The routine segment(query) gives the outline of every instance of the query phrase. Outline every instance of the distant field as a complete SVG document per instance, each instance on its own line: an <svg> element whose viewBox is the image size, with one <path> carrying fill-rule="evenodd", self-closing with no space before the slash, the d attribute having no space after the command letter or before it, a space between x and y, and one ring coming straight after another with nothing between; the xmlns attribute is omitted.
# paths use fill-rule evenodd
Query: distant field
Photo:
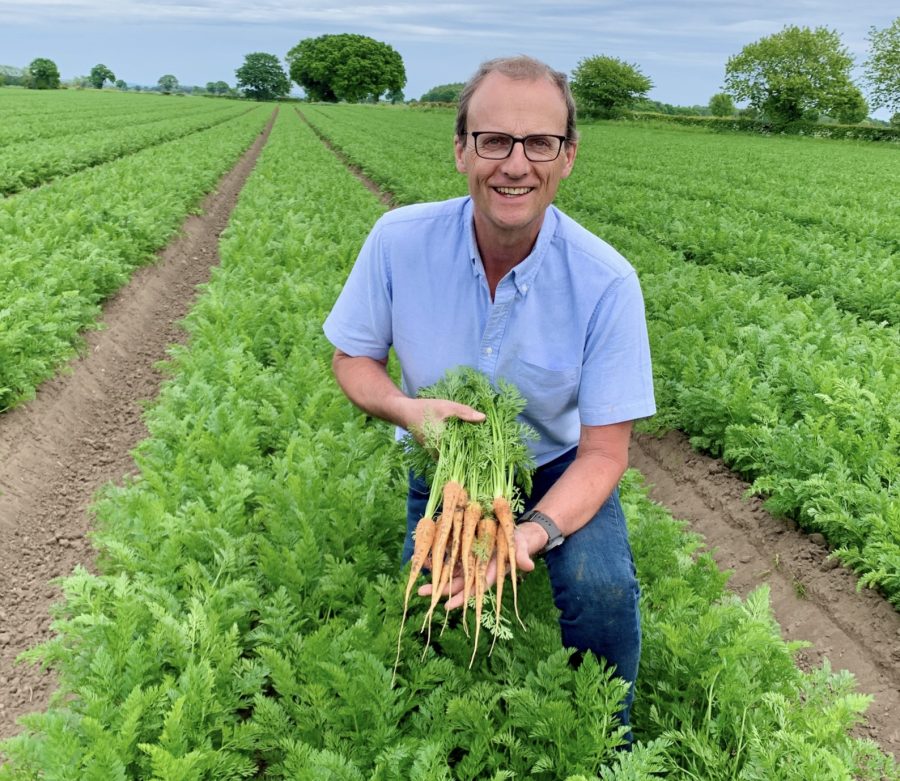
<svg viewBox="0 0 900 781"><path fill-rule="evenodd" d="M4 744L0 779L311 779L430 781L733 779L788 781L897 778L896 765L871 742L850 737L868 702L848 674L824 666L805 673L795 665L796 645L783 642L762 588L743 601L725 590L725 579L693 535L645 496L636 472L626 474L622 493L641 589L643 649L633 720L635 751L617 752L622 730L614 719L624 687L589 654L576 666L562 647L544 563L523 582L518 599L528 631L513 626L489 656L489 631L482 632L478 662L470 670L471 642L455 617L428 648L412 628L401 637L401 665L393 681L405 576L399 569L406 473L392 430L354 409L334 382L322 324L370 227L385 208L299 119L293 107L283 106L219 244L221 262L185 323L191 339L171 354L170 379L146 415L149 436L134 453L140 475L103 491L96 506L97 572L80 569L65 579L52 640L33 654L58 672L62 694L47 711L26 716L24 733ZM751 359L711 342L715 334L736 332L789 349L748 316L757 309L776 319L834 315L827 328L846 329L858 340L890 332L835 309L834 303L796 297L771 281L694 263L629 226L608 224L641 271L653 324L664 418L670 426L686 407L670 383L707 395L711 421L736 390L703 372L705 366L750 368ZM446 129L422 113L341 107L308 112L320 129L374 177L411 200L418 191L459 193L464 185L453 169ZM602 192L588 161L564 196L572 212L577 184ZM143 168L123 171L119 196L143 188ZM783 412L743 397L741 402L777 426ZM620 128L596 127L584 134L612 144ZM152 203L131 203L118 217L154 212ZM601 207L587 206L577 216L600 225ZM407 627L420 625L426 606L417 599ZM54 191L55 185L8 199L10 203ZM235 121L262 123L266 110ZM812 387L792 391L811 405ZM69 206L77 226L87 210ZM639 149L653 136L633 135ZM226 123L197 137L222 133ZM693 372L682 380L671 367Z"/></svg>
<svg viewBox="0 0 900 781"><path fill-rule="evenodd" d="M131 271L165 245L189 213L253 141L272 113L272 108L228 101L91 91L44 92L6 88L0 94L0 168L0 220L0 412L29 397L38 383L51 376L79 345L78 333L93 324L103 300L127 281Z"/></svg>

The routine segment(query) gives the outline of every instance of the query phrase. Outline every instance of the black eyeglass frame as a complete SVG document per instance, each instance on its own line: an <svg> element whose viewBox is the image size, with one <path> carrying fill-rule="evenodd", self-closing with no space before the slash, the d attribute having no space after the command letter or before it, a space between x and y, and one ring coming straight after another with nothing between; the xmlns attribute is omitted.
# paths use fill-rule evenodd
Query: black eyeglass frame
<svg viewBox="0 0 900 781"><path fill-rule="evenodd" d="M482 159L499 160L507 159L511 155L516 143L522 143L523 151L526 158L531 162L552 162L558 159L560 153L563 145L569 139L564 135L558 135L545 133L535 134L520 137L498 131L475 131L465 133L473 138L473 147L477 156L481 157ZM486 157L478 151L477 137L481 135L490 135L503 136L513 140L506 155L499 157ZM529 156L525 142L532 138L555 138L560 142L555 156L551 158L533 159Z"/></svg>

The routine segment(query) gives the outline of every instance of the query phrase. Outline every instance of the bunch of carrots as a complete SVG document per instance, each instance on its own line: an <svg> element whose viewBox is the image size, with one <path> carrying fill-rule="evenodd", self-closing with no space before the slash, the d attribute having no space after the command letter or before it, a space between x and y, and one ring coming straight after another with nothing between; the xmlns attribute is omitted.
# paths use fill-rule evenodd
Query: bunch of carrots
<svg viewBox="0 0 900 781"><path fill-rule="evenodd" d="M524 629L518 609L514 528L514 513L521 508L521 492L530 493L533 462L526 442L536 437L535 431L517 419L526 403L514 385L501 380L495 388L485 375L467 366L448 372L442 380L420 391L419 397L448 399L468 405L486 414L483 424L466 423L454 418L427 425L418 440L411 437L407 440L411 468L428 479L430 491L425 513L417 525L414 536L415 547L407 580L394 674L399 663L401 641L412 590L423 568L430 568L432 593L421 631L427 630L426 650L430 643L433 614L445 590L450 600L455 576L461 575L463 601L462 624L468 636L469 632L466 616L470 603L475 614L474 645L469 667L475 659L487 588L486 575L490 560L496 557L495 614L488 624L493 630L492 651L501 626L501 606L505 576L510 576L515 615Z"/></svg>

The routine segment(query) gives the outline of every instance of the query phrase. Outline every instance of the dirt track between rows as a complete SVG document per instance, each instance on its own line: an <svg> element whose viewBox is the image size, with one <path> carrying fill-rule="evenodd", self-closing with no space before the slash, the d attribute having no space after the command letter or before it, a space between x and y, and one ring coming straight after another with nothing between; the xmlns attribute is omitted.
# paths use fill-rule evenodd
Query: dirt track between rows
<svg viewBox="0 0 900 781"><path fill-rule="evenodd" d="M146 434L141 418L142 405L156 396L162 377L154 365L166 356L166 345L185 340L177 323L192 307L198 286L218 261L218 239L267 135L267 131L202 206L202 216L187 219L181 237L162 253L158 262L137 272L132 281L105 308L104 329L88 334L85 355L72 363L72 371L42 386L33 402L0 416L0 654L0 739L20 731L15 720L24 713L45 708L54 689L54 677L33 666L13 663L19 653L50 637L50 606L61 594L51 580L70 573L76 565L92 566L89 505L96 490L135 471L130 451ZM645 474L653 498L705 536L721 567L736 571L730 584L742 596L765 582L771 587L773 609L787 639L805 639L813 644L799 655L801 666L815 666L827 657L835 669L848 669L856 676L861 690L874 696L867 723L859 729L900 758L900 614L871 591L856 592L854 577L829 559L827 547L763 511L758 499L744 499L746 485L719 462L693 452L683 436L672 432L662 438L636 434L632 446L632 464Z"/></svg>
<svg viewBox="0 0 900 781"><path fill-rule="evenodd" d="M0 684L0 739L20 731L14 720L26 712L45 708L56 685L53 676L34 665L13 664L19 653L50 637L50 607L62 594L52 580L70 573L78 564L91 568L94 550L86 536L92 527L88 509L98 488L136 472L130 452L147 435L142 420L143 404L157 395L163 377L155 365L166 358L167 346L186 340L178 323L192 308L198 285L208 280L211 268L219 263L218 238L226 226L240 192L271 130L271 124L201 205L201 215L187 218L177 239L164 250L155 264L138 269L129 284L105 305L102 330L87 332L84 356L71 362L70 371L42 385L33 401L0 416Z"/></svg>

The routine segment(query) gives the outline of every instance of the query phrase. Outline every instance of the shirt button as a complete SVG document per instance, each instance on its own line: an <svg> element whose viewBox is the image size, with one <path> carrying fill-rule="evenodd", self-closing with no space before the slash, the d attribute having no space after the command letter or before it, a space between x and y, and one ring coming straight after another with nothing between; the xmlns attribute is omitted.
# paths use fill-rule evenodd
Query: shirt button
<svg viewBox="0 0 900 781"><path fill-rule="evenodd" d="M492 354L492 348L490 347L486 347L484 351L486 355L487 354L488 355Z"/></svg>

